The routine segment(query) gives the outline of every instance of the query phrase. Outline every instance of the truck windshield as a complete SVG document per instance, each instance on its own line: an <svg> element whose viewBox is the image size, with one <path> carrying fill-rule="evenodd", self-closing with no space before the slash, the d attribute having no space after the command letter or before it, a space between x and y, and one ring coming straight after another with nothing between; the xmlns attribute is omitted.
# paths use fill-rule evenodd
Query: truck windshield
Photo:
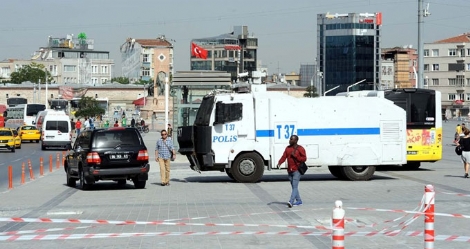
<svg viewBox="0 0 470 249"><path fill-rule="evenodd" d="M203 99L201 104L198 110L194 123L194 125L203 126L209 126L210 119L214 105L215 96L205 96Z"/></svg>

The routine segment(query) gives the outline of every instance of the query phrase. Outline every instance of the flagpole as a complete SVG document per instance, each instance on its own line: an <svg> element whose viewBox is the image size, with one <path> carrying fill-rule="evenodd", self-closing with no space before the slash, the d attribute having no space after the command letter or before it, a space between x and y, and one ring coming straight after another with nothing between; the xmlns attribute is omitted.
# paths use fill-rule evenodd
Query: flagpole
<svg viewBox="0 0 470 249"><path fill-rule="evenodd" d="M163 129L167 130L167 126L169 123L169 114L168 116L169 108L169 77L167 77L169 76L165 77L165 123Z"/></svg>
<svg viewBox="0 0 470 249"><path fill-rule="evenodd" d="M211 66L213 72L215 69L215 58L214 53L215 47L216 46L212 45L212 53L211 58L212 56L211 61Z"/></svg>

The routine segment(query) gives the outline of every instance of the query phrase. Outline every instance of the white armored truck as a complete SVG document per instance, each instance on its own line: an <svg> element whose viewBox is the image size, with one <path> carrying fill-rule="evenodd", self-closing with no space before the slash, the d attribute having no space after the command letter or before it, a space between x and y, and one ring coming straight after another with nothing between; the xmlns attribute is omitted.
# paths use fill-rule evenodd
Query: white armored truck
<svg viewBox="0 0 470 249"><path fill-rule="evenodd" d="M253 81L249 85L250 90L243 93L237 92L214 92L204 97L198 112L193 126L178 127L179 152L187 157L193 170L198 171L225 171L228 176L239 182L256 182L260 180L265 170L273 169L282 155L291 135L295 134L299 136L299 142L306 150L308 166L327 166L332 174L340 179L357 180L369 180L375 172L375 167L382 165L400 165L406 163L406 112L387 99L379 98L349 98L341 96L310 98L296 98L283 93L266 91L266 85L260 84L261 72L252 72ZM282 165L285 169L288 165Z"/></svg>

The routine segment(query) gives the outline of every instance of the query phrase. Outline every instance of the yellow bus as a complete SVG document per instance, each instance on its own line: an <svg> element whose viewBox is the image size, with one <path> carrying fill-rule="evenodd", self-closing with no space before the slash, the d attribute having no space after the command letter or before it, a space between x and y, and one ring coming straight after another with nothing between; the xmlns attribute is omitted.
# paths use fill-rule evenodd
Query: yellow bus
<svg viewBox="0 0 470 249"><path fill-rule="evenodd" d="M386 90L383 97L392 101L397 105L406 110L407 118L407 164L404 166L410 169L415 169L419 168L422 162L435 162L442 159L442 123L441 92L429 89L406 88Z"/></svg>

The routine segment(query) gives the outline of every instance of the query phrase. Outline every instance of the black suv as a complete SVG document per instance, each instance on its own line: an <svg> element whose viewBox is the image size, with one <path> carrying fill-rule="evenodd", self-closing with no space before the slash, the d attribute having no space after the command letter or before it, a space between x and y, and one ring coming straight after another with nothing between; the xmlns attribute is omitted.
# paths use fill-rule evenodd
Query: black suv
<svg viewBox="0 0 470 249"><path fill-rule="evenodd" d="M80 184L80 188L84 190L89 189L92 184L100 180L114 180L120 185L125 185L127 180L132 180L136 189L140 189L144 188L148 179L148 173L150 169L148 151L139 132L136 128L131 128L115 127L117 128L87 130L82 132L75 142L71 150L67 155L64 167L66 174L67 186L72 187L76 187L76 181L79 180Z"/></svg>

